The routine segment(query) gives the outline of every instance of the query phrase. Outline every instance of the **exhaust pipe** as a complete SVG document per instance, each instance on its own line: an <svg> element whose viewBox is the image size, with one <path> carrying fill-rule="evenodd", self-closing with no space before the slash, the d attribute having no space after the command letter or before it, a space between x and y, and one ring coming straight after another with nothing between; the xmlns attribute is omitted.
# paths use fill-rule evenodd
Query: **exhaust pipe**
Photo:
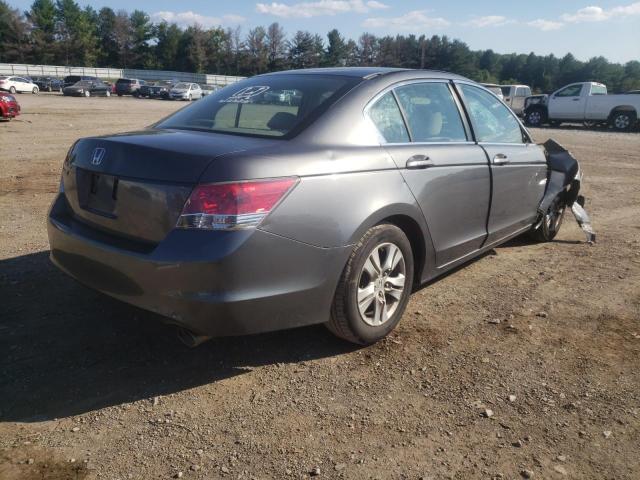
<svg viewBox="0 0 640 480"><path fill-rule="evenodd" d="M190 330L183 327L178 327L177 334L178 338L183 344L189 348L194 348L207 341L213 337L204 335L200 335Z"/></svg>

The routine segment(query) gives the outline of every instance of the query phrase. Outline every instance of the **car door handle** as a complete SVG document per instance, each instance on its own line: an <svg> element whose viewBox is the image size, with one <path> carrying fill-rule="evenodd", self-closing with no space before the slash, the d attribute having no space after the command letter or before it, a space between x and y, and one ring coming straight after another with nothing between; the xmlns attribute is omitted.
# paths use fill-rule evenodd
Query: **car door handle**
<svg viewBox="0 0 640 480"><path fill-rule="evenodd" d="M507 155L501 153L497 153L493 158L493 164L496 165L501 165L508 164L509 162Z"/></svg>
<svg viewBox="0 0 640 480"><path fill-rule="evenodd" d="M406 169L423 169L434 166L433 162L427 156L423 155L414 155L407 160L406 165Z"/></svg>

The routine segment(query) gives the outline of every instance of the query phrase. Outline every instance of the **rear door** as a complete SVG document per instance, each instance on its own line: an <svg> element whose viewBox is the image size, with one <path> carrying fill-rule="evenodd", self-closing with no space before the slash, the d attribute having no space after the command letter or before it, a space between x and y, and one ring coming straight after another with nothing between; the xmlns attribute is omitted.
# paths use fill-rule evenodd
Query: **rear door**
<svg viewBox="0 0 640 480"><path fill-rule="evenodd" d="M584 94L585 85L578 83L569 85L553 94L549 100L548 109L550 119L583 120L586 106L586 98Z"/></svg>
<svg viewBox="0 0 640 480"><path fill-rule="evenodd" d="M478 144L485 151L491 166L492 186L492 195L488 226L487 244L494 242L528 228L537 219L537 208L545 190L547 174L546 159L542 148L532 143L528 135L512 111L484 90L471 84L461 82L457 84L463 96Z"/></svg>
<svg viewBox="0 0 640 480"><path fill-rule="evenodd" d="M480 248L487 235L486 226L490 196L490 173L486 157L481 147L470 141L468 126L460 113L459 106L450 85L445 81L419 81L402 84L381 94L367 109L367 113L381 134L385 148L390 153L421 208L429 228L436 252L436 267L442 267Z"/></svg>

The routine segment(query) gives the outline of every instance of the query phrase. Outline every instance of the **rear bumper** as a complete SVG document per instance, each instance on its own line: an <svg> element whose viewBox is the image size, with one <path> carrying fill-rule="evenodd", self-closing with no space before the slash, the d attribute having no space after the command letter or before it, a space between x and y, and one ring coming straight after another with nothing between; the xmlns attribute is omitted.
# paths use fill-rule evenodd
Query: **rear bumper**
<svg viewBox="0 0 640 480"><path fill-rule="evenodd" d="M249 334L325 322L328 318L331 303L340 274L350 252L350 247L324 249L312 246L259 230L216 232L181 230L172 230L161 243L147 251L133 251L106 239L105 235L90 229L72 218L63 195L58 195L51 208L48 220L48 231L52 260L59 268L85 285L123 301L167 317L167 322L187 327L200 334L217 336Z"/></svg>

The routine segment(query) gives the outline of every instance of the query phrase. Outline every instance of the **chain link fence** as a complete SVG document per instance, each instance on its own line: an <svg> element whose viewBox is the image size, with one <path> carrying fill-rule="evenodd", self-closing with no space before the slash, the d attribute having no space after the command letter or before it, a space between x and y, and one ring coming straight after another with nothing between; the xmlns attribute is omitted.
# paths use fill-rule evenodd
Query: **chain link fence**
<svg viewBox="0 0 640 480"><path fill-rule="evenodd" d="M241 80L246 77L170 71L151 70L81 67L56 66L52 65L8 64L0 63L0 75L34 76L49 76L61 78L70 75L94 76L104 80L114 80L120 78L135 78L147 81L172 80L197 83L218 86L225 86Z"/></svg>

